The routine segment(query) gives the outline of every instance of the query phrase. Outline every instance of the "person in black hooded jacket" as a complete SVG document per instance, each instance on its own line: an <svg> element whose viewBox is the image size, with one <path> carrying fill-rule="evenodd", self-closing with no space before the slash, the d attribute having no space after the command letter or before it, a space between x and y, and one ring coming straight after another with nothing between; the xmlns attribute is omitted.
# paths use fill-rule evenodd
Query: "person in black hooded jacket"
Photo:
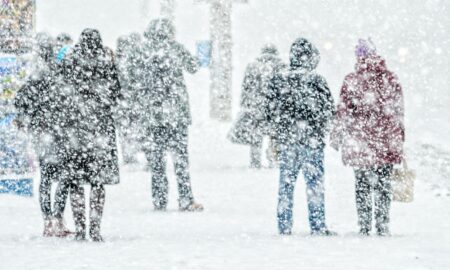
<svg viewBox="0 0 450 270"><path fill-rule="evenodd" d="M27 81L17 94L14 101L17 110L19 114L16 123L27 126L29 132L32 137L39 160L41 178L39 189L39 198L41 209L44 219L44 228L43 237L55 236L64 238L72 233L64 225L63 217L68 193L68 187L62 180L63 176L62 171L64 160L64 150L63 146L66 142L63 130L67 125L67 116L70 112L63 79L61 71L55 62L53 51L54 41L47 33L37 33L36 40L37 55L33 63L32 73ZM51 202L51 184L56 181L60 181L56 190L54 206L52 211Z"/></svg>
<svg viewBox="0 0 450 270"><path fill-rule="evenodd" d="M334 102L328 86L326 80L314 71L319 63L320 58L318 49L306 39L300 38L293 43L290 53L290 68L277 73L272 79L270 83L269 99L271 100L266 107L266 118L276 134L281 153L280 160L280 180L278 210L277 211L279 234L292 234L292 219L293 199L295 184L298 175L302 170L307 186L307 197L311 235L331 235L336 234L328 230L325 221L324 190L324 167L323 162L324 158L325 136L328 130L329 123L334 113Z"/></svg>
<svg viewBox="0 0 450 270"><path fill-rule="evenodd" d="M195 73L198 69L198 59L192 55L184 46L175 40L175 29L171 21L167 19L154 19L144 34L145 39L141 46L139 59L136 63L136 75L141 85L138 97L138 106L143 109L138 112L137 117L142 128L141 133L144 151L150 166L152 177L152 190L153 202L155 210L165 210L168 203L168 180L166 174L166 156L168 152L173 154L175 171L177 179L179 198L178 202L180 211L203 211L203 205L195 201L193 193L189 167L188 140L188 128L192 121L187 88L184 79L184 71Z"/></svg>
<svg viewBox="0 0 450 270"><path fill-rule="evenodd" d="M85 201L84 190L82 184L87 183L91 185L90 205L90 223L89 234L92 241L103 241L100 232L100 226L105 200L105 184L119 184L119 170L117 153L115 120L116 108L120 95L120 85L112 51L103 46L100 34L96 29L85 29L82 33L79 41L63 62L65 76L72 86L75 112L70 119L70 124L66 131L70 139L66 150L68 159L66 168L66 174L71 187L71 196L76 228L76 239L84 240L86 236Z"/></svg>

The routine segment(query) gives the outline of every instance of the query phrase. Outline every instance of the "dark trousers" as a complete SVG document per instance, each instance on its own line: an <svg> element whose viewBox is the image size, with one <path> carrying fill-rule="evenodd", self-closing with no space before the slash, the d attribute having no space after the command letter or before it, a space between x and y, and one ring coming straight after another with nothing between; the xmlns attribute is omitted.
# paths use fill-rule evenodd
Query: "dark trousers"
<svg viewBox="0 0 450 270"><path fill-rule="evenodd" d="M356 183L356 203L358 216L358 220L361 230L369 232L372 227L372 210L374 207L374 213L377 231L380 233L385 233L389 231L389 216L390 211L392 187L391 186L390 178L393 169L393 165L382 165L384 166L379 166L368 169L355 169Z"/></svg>
<svg viewBox="0 0 450 270"><path fill-rule="evenodd" d="M251 156L250 167L253 168L260 168L261 166L262 160L261 162L262 143L262 138L261 141L257 143L252 144L250 147L251 147L250 152Z"/></svg>
<svg viewBox="0 0 450 270"><path fill-rule="evenodd" d="M91 184L90 205L90 211L89 215L90 221L90 228L89 233L92 237L100 234L100 227L105 201L105 190L104 185L98 184ZM86 233L85 196L85 193L83 185L74 184L70 184L71 202L73 213L74 221L76 229L77 237L84 238Z"/></svg>
<svg viewBox="0 0 450 270"><path fill-rule="evenodd" d="M194 202L191 185L189 169L188 146L188 127L182 127L160 126L152 128L151 133L151 141L150 145L146 151L146 156L149 163L152 176L152 189L153 203L156 209L165 209L168 202L168 180L166 174L166 153L169 152L172 154L177 181L179 196L179 208L185 208Z"/></svg>
<svg viewBox="0 0 450 270"><path fill-rule="evenodd" d="M44 219L48 220L54 217L61 219L63 215L65 208L69 188L67 184L59 178L61 177L61 170L59 165L51 163L47 163L44 159L40 159L41 180L39 190L39 198L41 209ZM51 186L54 181L58 181L55 197L54 206L52 212L51 203Z"/></svg>

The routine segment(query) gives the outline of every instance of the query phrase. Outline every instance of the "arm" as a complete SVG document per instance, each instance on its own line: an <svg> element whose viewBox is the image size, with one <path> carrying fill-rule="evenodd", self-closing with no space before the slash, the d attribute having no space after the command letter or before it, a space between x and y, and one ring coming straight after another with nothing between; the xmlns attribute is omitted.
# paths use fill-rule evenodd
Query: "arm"
<svg viewBox="0 0 450 270"><path fill-rule="evenodd" d="M30 122L31 119L36 116L39 109L39 93L36 82L30 80L23 86L19 90L16 95L14 99L14 105L18 112L17 116L16 121L24 124Z"/></svg>
<svg viewBox="0 0 450 270"><path fill-rule="evenodd" d="M272 126L276 126L280 124L282 119L283 109L285 109L286 98L286 94L283 95L283 90L287 88L287 83L285 78L281 72L275 74L273 78L270 80L266 97L267 102L263 109L266 121Z"/></svg>
<svg viewBox="0 0 450 270"><path fill-rule="evenodd" d="M340 96L340 100L335 114L334 115L332 123L332 127L330 137L331 145L334 149L338 150L342 144L345 131L346 127L345 126L345 120L353 108L354 107L350 97L349 88L349 77L346 77L341 88Z"/></svg>
<svg viewBox="0 0 450 270"><path fill-rule="evenodd" d="M196 73L198 71L199 67L199 60L188 51L185 47L180 44L176 43L175 48L175 49L179 54L180 60L181 58L182 67L188 72L192 74Z"/></svg>
<svg viewBox="0 0 450 270"><path fill-rule="evenodd" d="M392 93L391 97L394 116L397 126L401 131L402 136L402 140L404 143L405 139L404 114L404 100L402 88L397 78L394 74L390 74L389 77L390 87L391 85L390 93Z"/></svg>
<svg viewBox="0 0 450 270"><path fill-rule="evenodd" d="M319 96L320 104L319 109L316 113L317 115L313 117L318 120L321 125L323 129L328 129L328 125L330 121L336 113L335 107L334 100L326 80L321 76L317 76L314 81L314 88L316 92Z"/></svg>

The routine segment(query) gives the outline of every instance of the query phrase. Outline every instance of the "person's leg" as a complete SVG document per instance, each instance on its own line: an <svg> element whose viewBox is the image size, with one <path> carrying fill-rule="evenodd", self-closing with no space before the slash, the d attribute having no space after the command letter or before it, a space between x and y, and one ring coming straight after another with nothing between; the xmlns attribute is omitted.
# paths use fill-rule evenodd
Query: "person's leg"
<svg viewBox="0 0 450 270"><path fill-rule="evenodd" d="M358 219L358 223L360 227L360 233L367 236L370 232L372 227L372 199L371 184L370 180L371 172L370 170L359 169L355 169L355 187L356 203Z"/></svg>
<svg viewBox="0 0 450 270"><path fill-rule="evenodd" d="M257 140L259 141L255 143L250 146L251 159L250 163L250 167L253 168L261 168L261 161L262 143L262 137L261 140Z"/></svg>
<svg viewBox="0 0 450 270"><path fill-rule="evenodd" d="M51 187L53 179L55 172L55 168L52 164L48 163L42 158L39 163L40 163L41 178L39 188L39 199L41 210L43 216L44 222L44 226L43 237L49 237L54 236L55 231L53 224L53 218L51 208Z"/></svg>
<svg viewBox="0 0 450 270"><path fill-rule="evenodd" d="M288 146L286 145L281 146L280 167L280 175L279 194L277 212L278 229L280 234L291 234L292 230L293 222L293 199L295 185L299 170L299 167L296 147L292 145Z"/></svg>
<svg viewBox="0 0 450 270"><path fill-rule="evenodd" d="M68 182L63 181L59 180L61 181L57 184L57 186L55 194L54 209L53 214L56 219L63 219L65 208L70 186Z"/></svg>
<svg viewBox="0 0 450 270"><path fill-rule="evenodd" d="M100 228L101 222L105 201L105 190L104 185L100 184L91 184L90 207L90 225L89 234L92 241L99 242L103 240L100 234Z"/></svg>
<svg viewBox="0 0 450 270"><path fill-rule="evenodd" d="M73 233L66 227L63 217L66 203L70 188L70 184L62 179L61 179L57 186L55 197L53 214L55 223L54 225L55 231L55 235L59 237L65 237Z"/></svg>
<svg viewBox="0 0 450 270"><path fill-rule="evenodd" d="M75 235L76 240L85 240L86 236L86 228L85 205L85 195L83 186L76 184L70 184L70 193L71 203L76 231L76 237Z"/></svg>
<svg viewBox="0 0 450 270"><path fill-rule="evenodd" d="M269 167L272 167L270 168L277 166L279 159L278 157L279 155L275 138L269 137L269 143L268 147L266 151L266 155L269 162Z"/></svg>
<svg viewBox="0 0 450 270"><path fill-rule="evenodd" d="M393 165L385 165L377 168L376 173L377 177L377 181L375 187L375 213L376 225L377 233L382 236L389 235L390 231L389 230L390 212L391 198L392 189L390 177L392 173L393 169Z"/></svg>
<svg viewBox="0 0 450 270"><path fill-rule="evenodd" d="M183 127L173 133L170 140L171 144L171 150L173 154L175 173L177 177L177 183L179 195L179 208L182 210L189 210L188 208L194 203L194 199L192 189L189 168L188 145L188 132L187 127Z"/></svg>
<svg viewBox="0 0 450 270"><path fill-rule="evenodd" d="M52 164L48 163L41 159L40 162L41 176L39 190L39 197L40 205L44 220L52 220L51 201L51 187L52 183L55 173L56 168Z"/></svg>
<svg viewBox="0 0 450 270"><path fill-rule="evenodd" d="M127 129L131 128L129 127L123 127L121 130L121 135L120 139L121 143L122 153L123 160L125 164L133 164L137 162L136 156L136 143L133 137L132 136L132 131L128 131Z"/></svg>
<svg viewBox="0 0 450 270"><path fill-rule="evenodd" d="M166 159L165 154L167 146L167 142L166 138L167 130L157 130L153 136L153 141L150 148L146 153L147 159L149 163L152 176L152 192L153 202L155 210L165 210L167 206L168 200L168 180L166 174Z"/></svg>
<svg viewBox="0 0 450 270"><path fill-rule="evenodd" d="M324 186L324 153L322 148L312 149L309 147L305 146L301 148L301 152L300 154L302 162L302 168L307 187L306 192L310 227L312 234L321 234L326 233L327 229L325 219L325 209Z"/></svg>

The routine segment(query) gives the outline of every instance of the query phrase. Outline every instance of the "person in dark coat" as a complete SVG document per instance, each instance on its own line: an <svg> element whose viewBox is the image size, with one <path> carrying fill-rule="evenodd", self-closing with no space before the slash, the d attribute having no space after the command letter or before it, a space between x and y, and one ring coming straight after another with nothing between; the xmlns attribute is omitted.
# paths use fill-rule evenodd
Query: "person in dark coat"
<svg viewBox="0 0 450 270"><path fill-rule="evenodd" d="M48 237L54 236L61 237L66 237L72 233L64 226L63 215L66 203L68 191L68 186L62 182L62 171L64 151L63 146L66 141L62 130L67 126L66 115L68 113L66 100L65 87L60 70L55 63L53 52L53 40L47 33L39 33L36 38L37 56L34 63L33 73L25 84L18 92L15 98L15 106L20 114L16 122L22 125L26 125L32 136L39 159L39 163L41 174L41 180L39 188L39 199L44 220L44 229L43 236ZM51 203L51 184L56 181L61 181L58 185L56 190L54 206L52 212Z"/></svg>
<svg viewBox="0 0 450 270"><path fill-rule="evenodd" d="M378 235L389 235L389 217L392 187L389 179L393 169L393 165L402 163L403 157L403 146L405 138L403 96L401 87L395 74L387 69L384 59L376 53L375 45L369 40L360 40L356 48L357 63L354 72L346 76L341 90L340 99L334 126L331 136L332 146L336 149L341 149L342 156L344 164L354 168L356 179L356 202L361 235L369 235L372 228L372 209L375 208L375 225ZM372 196L373 192L375 199L373 203ZM371 180L375 176L376 181Z"/></svg>
<svg viewBox="0 0 450 270"><path fill-rule="evenodd" d="M183 75L184 70L194 74L198 69L199 64L197 59L190 54L188 50L174 39L175 30L171 22L166 19L157 19L152 21L144 34L145 40L142 45L139 68L138 72L141 77L142 84L138 99L142 109L139 115L140 123L144 128L141 135L144 142L144 148L152 175L152 187L153 203L156 210L165 210L168 202L168 182L166 174L166 165L165 156L168 151L173 153L175 170L177 177L179 196L179 209L183 211L198 211L203 210L203 206L194 201L189 170L188 151L188 128L191 123L191 117L188 94Z"/></svg>
<svg viewBox="0 0 450 270"><path fill-rule="evenodd" d="M85 29L82 33L78 42L71 53L63 62L65 75L73 87L73 98L76 112L71 117L70 127L66 131L70 140L67 146L67 159L66 174L71 185L71 196L76 228L76 239L84 240L86 236L85 201L83 183L91 184L90 207L90 221L89 236L94 241L103 241L100 232L100 226L105 200L105 185L119 184L119 168L118 164L116 140L115 116L117 103L120 96L120 85L112 51L103 46L100 34L96 29Z"/></svg>
<svg viewBox="0 0 450 270"><path fill-rule="evenodd" d="M130 35L121 37L117 40L116 59L119 74L119 78L122 89L122 100L119 105L120 111L122 115L120 123L120 140L123 160L125 164L132 164L137 162L136 156L139 150L139 132L140 126L138 121L137 112L143 108L139 108L139 103L137 99L138 93L137 87L139 82L135 80L136 76L135 73L137 69L136 66L138 59L140 48L142 42L139 34L135 33Z"/></svg>
<svg viewBox="0 0 450 270"><path fill-rule="evenodd" d="M73 39L72 38L69 34L65 33L60 33L56 38L55 51L56 57L56 61L57 63L61 63L64 58L68 53L73 43Z"/></svg>
<svg viewBox="0 0 450 270"><path fill-rule="evenodd" d="M270 81L274 74L285 68L285 67L278 55L278 51L274 45L268 44L263 47L261 56L256 59L256 61L248 65L245 75L242 87L241 100L241 108L248 114L252 124L251 137L251 161L250 163L252 168L261 168L261 155L263 139L263 135L270 135L268 127L264 125L264 109L268 101L267 96ZM275 146L274 142L271 138L267 157L272 164L276 163L277 157L272 157L277 155L274 150ZM240 137L237 133L236 137Z"/></svg>
<svg viewBox="0 0 450 270"><path fill-rule="evenodd" d="M271 101L266 108L266 113L269 124L275 129L277 140L281 150L280 165L280 179L279 198L277 214L278 220L278 226L280 234L292 234L292 214L294 189L298 175L302 170L307 186L307 197L311 235L334 235L335 233L328 230L325 220L324 189L324 151L325 143L324 139L327 132L330 120L334 112L334 102L328 86L326 80L314 71L318 65L320 57L317 48L307 40L299 37L293 44L290 51L290 69L277 73L271 81L269 96Z"/></svg>

